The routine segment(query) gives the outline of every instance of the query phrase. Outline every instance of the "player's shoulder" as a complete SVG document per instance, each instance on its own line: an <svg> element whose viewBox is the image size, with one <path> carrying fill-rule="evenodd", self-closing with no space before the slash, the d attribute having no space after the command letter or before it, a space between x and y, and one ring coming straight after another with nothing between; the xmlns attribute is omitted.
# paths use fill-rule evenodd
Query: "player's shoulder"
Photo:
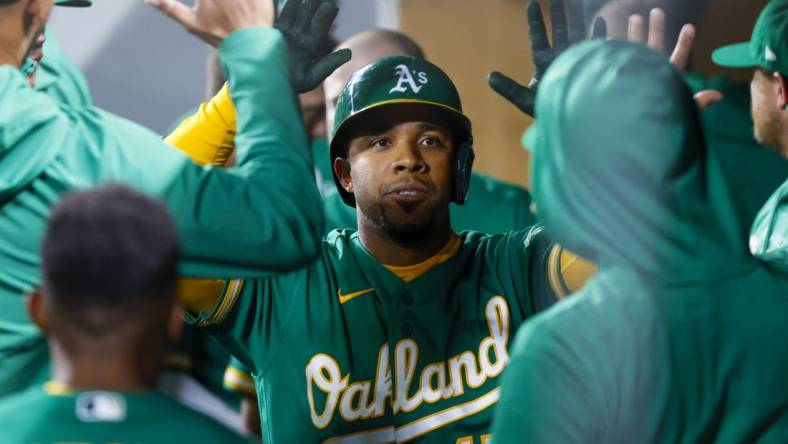
<svg viewBox="0 0 788 444"><path fill-rule="evenodd" d="M623 270L609 270L598 274L589 280L581 290L529 320L515 341L513 348L515 352L524 348L541 346L549 349L559 343L564 347L573 348L580 353L585 350L598 356L604 355L604 351L618 344L626 347L626 343L633 343L639 341L636 331L653 331L652 327L658 323L658 311L649 295L647 286L636 274Z"/></svg>
<svg viewBox="0 0 788 444"><path fill-rule="evenodd" d="M459 235L463 243L463 248L479 250L509 249L520 250L534 249L536 248L545 250L554 244L544 226L540 224L536 224L525 228L499 233L490 234L477 231L463 231Z"/></svg>
<svg viewBox="0 0 788 444"><path fill-rule="evenodd" d="M0 424L8 424L12 422L16 422L20 417L33 412L37 412L41 410L43 404L46 404L47 396L39 385L10 395L4 395L0 404Z"/></svg>

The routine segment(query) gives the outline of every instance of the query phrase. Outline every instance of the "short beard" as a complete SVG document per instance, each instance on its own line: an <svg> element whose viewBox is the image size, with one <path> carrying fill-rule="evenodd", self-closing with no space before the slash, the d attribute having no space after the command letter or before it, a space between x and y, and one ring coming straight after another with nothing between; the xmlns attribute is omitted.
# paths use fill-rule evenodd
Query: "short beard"
<svg viewBox="0 0 788 444"><path fill-rule="evenodd" d="M386 215L385 208L381 203L375 212L364 211L364 214L371 216L369 220L379 229L392 239L398 243L407 244L419 243L429 238L433 232L437 218L436 214L432 214L428 221L420 224L404 223L393 223Z"/></svg>
<svg viewBox="0 0 788 444"><path fill-rule="evenodd" d="M753 109L753 118L755 125L754 137L758 143L777 149L779 149L779 145L781 130L779 123L779 117L776 112L761 110L760 114L762 118L758 118L755 111Z"/></svg>

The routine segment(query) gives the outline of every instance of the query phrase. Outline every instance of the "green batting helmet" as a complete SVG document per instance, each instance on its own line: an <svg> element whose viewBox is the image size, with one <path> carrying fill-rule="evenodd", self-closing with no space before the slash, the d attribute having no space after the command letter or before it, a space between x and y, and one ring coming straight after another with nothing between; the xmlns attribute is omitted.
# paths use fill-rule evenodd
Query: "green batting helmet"
<svg viewBox="0 0 788 444"><path fill-rule="evenodd" d="M463 114L459 94L455 86L446 73L436 66L424 59L406 56L392 56L377 60L355 72L347 83L338 99L330 148L331 162L347 156L349 137L364 120L359 118L383 107L412 106L424 106L440 112L450 121L455 143L452 200L459 205L463 204L467 196L474 155L472 133L470 120ZM340 182L338 176L334 173L334 178L338 191L346 204L355 208L355 200L353 195L345 191Z"/></svg>

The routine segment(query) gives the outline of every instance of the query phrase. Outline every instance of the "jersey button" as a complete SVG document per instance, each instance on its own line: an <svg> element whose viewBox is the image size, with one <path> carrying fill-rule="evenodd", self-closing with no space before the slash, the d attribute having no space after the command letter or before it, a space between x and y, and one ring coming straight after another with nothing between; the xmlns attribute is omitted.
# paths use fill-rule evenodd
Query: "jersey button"
<svg viewBox="0 0 788 444"><path fill-rule="evenodd" d="M413 333L413 326L409 323L405 322L401 327L401 331L403 336L410 337Z"/></svg>
<svg viewBox="0 0 788 444"><path fill-rule="evenodd" d="M402 300L402 302L407 305L409 305L413 303L414 302L414 298L412 294L413 293L407 292L403 295Z"/></svg>

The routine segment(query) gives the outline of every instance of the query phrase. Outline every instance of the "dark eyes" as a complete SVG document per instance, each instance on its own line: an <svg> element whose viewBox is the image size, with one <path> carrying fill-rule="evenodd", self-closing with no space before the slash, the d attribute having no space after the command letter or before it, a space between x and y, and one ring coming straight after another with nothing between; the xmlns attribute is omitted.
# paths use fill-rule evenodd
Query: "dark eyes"
<svg viewBox="0 0 788 444"><path fill-rule="evenodd" d="M371 142L371 146L374 147L387 147L391 146L391 141L387 139L383 138L379 138L381 139L375 139Z"/></svg>
<svg viewBox="0 0 788 444"><path fill-rule="evenodd" d="M434 137L425 137L420 140L422 145L433 146L441 146L443 145L442 141L438 138Z"/></svg>

